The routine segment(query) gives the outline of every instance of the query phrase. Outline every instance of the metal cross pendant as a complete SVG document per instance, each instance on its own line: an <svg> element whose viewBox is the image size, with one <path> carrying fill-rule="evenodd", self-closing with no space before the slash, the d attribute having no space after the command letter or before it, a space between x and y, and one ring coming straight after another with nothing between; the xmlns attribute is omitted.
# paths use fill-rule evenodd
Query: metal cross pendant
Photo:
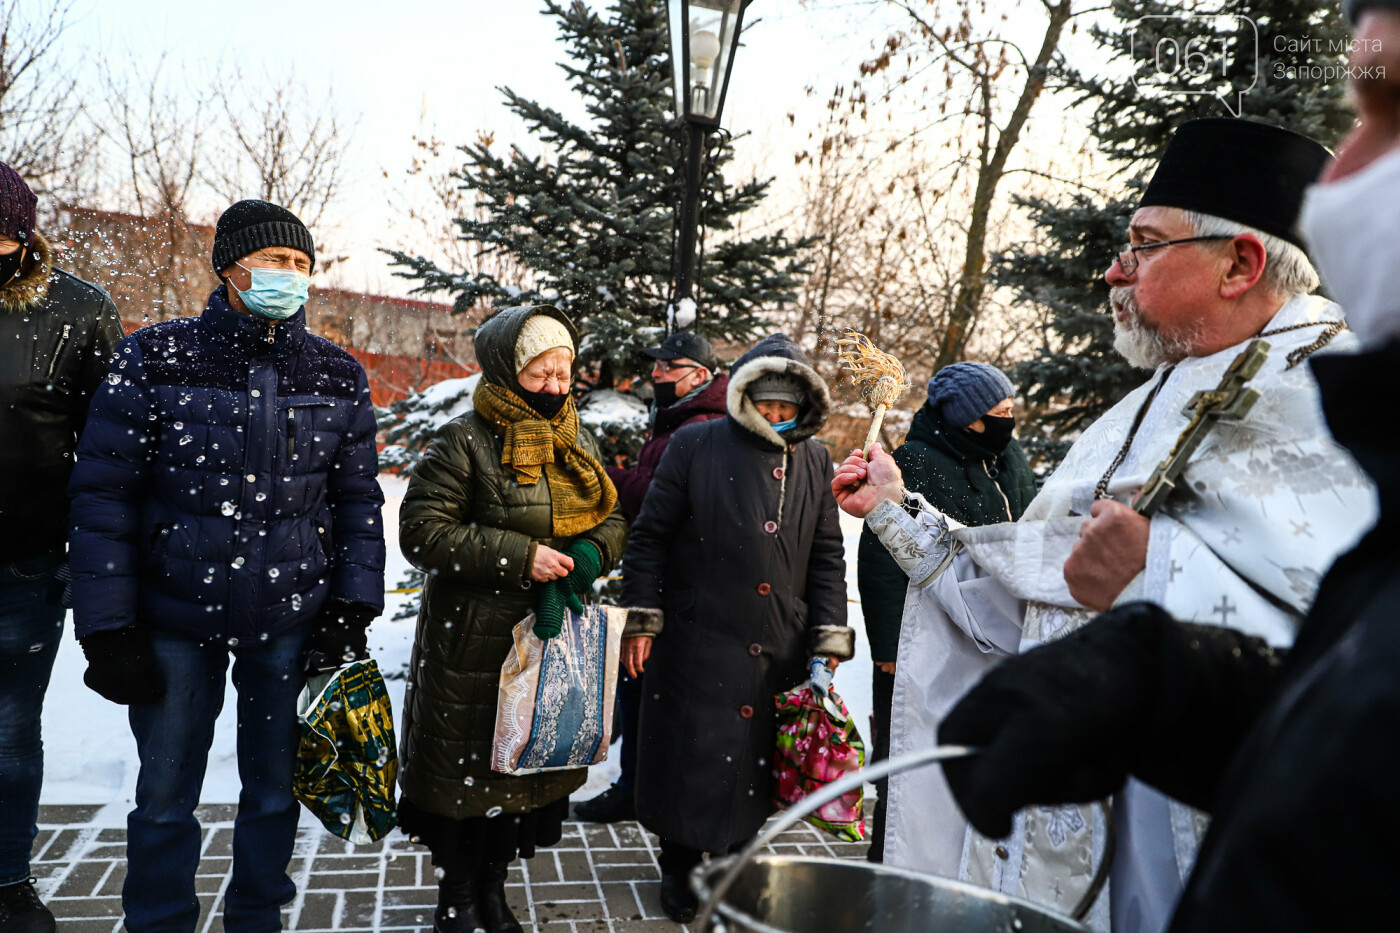
<svg viewBox="0 0 1400 933"><path fill-rule="evenodd" d="M1167 457L1157 466L1140 491L1132 507L1140 514L1150 516L1161 506L1174 489L1176 481L1199 445L1218 421L1241 421L1260 397L1260 392L1246 385L1260 369L1267 357L1270 344L1263 339L1254 339L1231 364L1215 389L1195 393L1184 411L1191 419Z"/></svg>

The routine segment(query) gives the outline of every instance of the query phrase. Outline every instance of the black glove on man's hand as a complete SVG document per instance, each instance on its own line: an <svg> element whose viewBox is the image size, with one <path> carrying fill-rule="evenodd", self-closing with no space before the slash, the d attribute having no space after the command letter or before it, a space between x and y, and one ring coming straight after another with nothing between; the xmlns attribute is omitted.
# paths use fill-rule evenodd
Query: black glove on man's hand
<svg viewBox="0 0 1400 933"><path fill-rule="evenodd" d="M148 633L143 626L137 624L118 629L95 632L78 640L89 665L83 679L87 686L109 701L122 705L152 703L164 697L166 688L165 680L152 651Z"/></svg>
<svg viewBox="0 0 1400 933"><path fill-rule="evenodd" d="M337 670L347 664L367 657L367 629L371 621L378 615L378 611L366 604L332 599L325 604L313 625L313 630L303 650L304 671L309 674L323 673Z"/></svg>
<svg viewBox="0 0 1400 933"><path fill-rule="evenodd" d="M1266 643L1227 628L1179 623L1157 605L1135 602L1115 609L1066 637L999 664L959 701L938 728L939 743L978 747L975 756L943 764L949 786L971 824L987 837L1002 838L1010 832L1012 816L1024 806L1090 802L1116 792L1130 774L1194 806L1208 808L1225 765L1273 690L1279 661Z"/></svg>

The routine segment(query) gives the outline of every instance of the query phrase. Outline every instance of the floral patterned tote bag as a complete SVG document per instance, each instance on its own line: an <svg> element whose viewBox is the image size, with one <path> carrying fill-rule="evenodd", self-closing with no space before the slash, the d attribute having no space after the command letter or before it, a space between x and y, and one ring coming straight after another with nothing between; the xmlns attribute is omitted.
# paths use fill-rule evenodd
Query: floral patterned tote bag
<svg viewBox="0 0 1400 933"><path fill-rule="evenodd" d="M773 803L780 808L791 806L808 795L864 766L865 750L863 741L845 704L833 690L825 699L816 696L809 685L775 696L778 724L773 776ZM860 841L865 838L863 789L858 788L830 802L806 818L809 823L844 841Z"/></svg>

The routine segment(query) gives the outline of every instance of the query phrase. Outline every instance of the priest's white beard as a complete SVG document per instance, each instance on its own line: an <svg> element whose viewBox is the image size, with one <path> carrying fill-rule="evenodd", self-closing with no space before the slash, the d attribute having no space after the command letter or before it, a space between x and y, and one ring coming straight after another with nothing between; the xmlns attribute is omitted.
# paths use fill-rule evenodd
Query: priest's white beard
<svg viewBox="0 0 1400 933"><path fill-rule="evenodd" d="M1163 336L1159 329L1145 322L1141 317L1131 285L1111 288L1110 304L1115 313L1114 319L1115 329L1114 349L1133 367L1148 370L1154 370L1164 363L1178 361L1190 355L1192 342L1189 337L1172 339ZM1116 313L1118 307L1127 313L1127 321L1120 321Z"/></svg>

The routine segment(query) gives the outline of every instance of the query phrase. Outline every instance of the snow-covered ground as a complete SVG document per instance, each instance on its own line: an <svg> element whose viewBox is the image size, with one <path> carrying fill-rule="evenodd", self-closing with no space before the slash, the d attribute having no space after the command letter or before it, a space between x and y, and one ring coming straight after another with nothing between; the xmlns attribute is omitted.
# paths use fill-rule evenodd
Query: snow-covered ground
<svg viewBox="0 0 1400 933"><path fill-rule="evenodd" d="M80 649L73 638L70 619L60 648L44 711L45 777L42 804L106 804L96 822L121 826L133 800L138 761L124 708L104 700L81 683L85 663ZM837 671L835 686L866 736L871 708L871 665L855 583L855 558L860 522L842 514L842 527L845 534L850 621L856 632L857 656ZM201 799L206 803L236 803L239 786L235 753L235 695L230 683L223 712L219 717ZM414 621L390 621L407 596L390 593L384 615L371 626L368 645L386 675L406 669L413 636ZM396 587L409 568L397 545L397 513L408 481L386 474L379 477L386 499L384 518L388 549L387 586ZM617 762L610 760L593 768L588 784L574 797L581 800L604 790L616 776ZM391 677L386 682L395 710L401 710L404 681ZM305 810L302 819L314 821Z"/></svg>

